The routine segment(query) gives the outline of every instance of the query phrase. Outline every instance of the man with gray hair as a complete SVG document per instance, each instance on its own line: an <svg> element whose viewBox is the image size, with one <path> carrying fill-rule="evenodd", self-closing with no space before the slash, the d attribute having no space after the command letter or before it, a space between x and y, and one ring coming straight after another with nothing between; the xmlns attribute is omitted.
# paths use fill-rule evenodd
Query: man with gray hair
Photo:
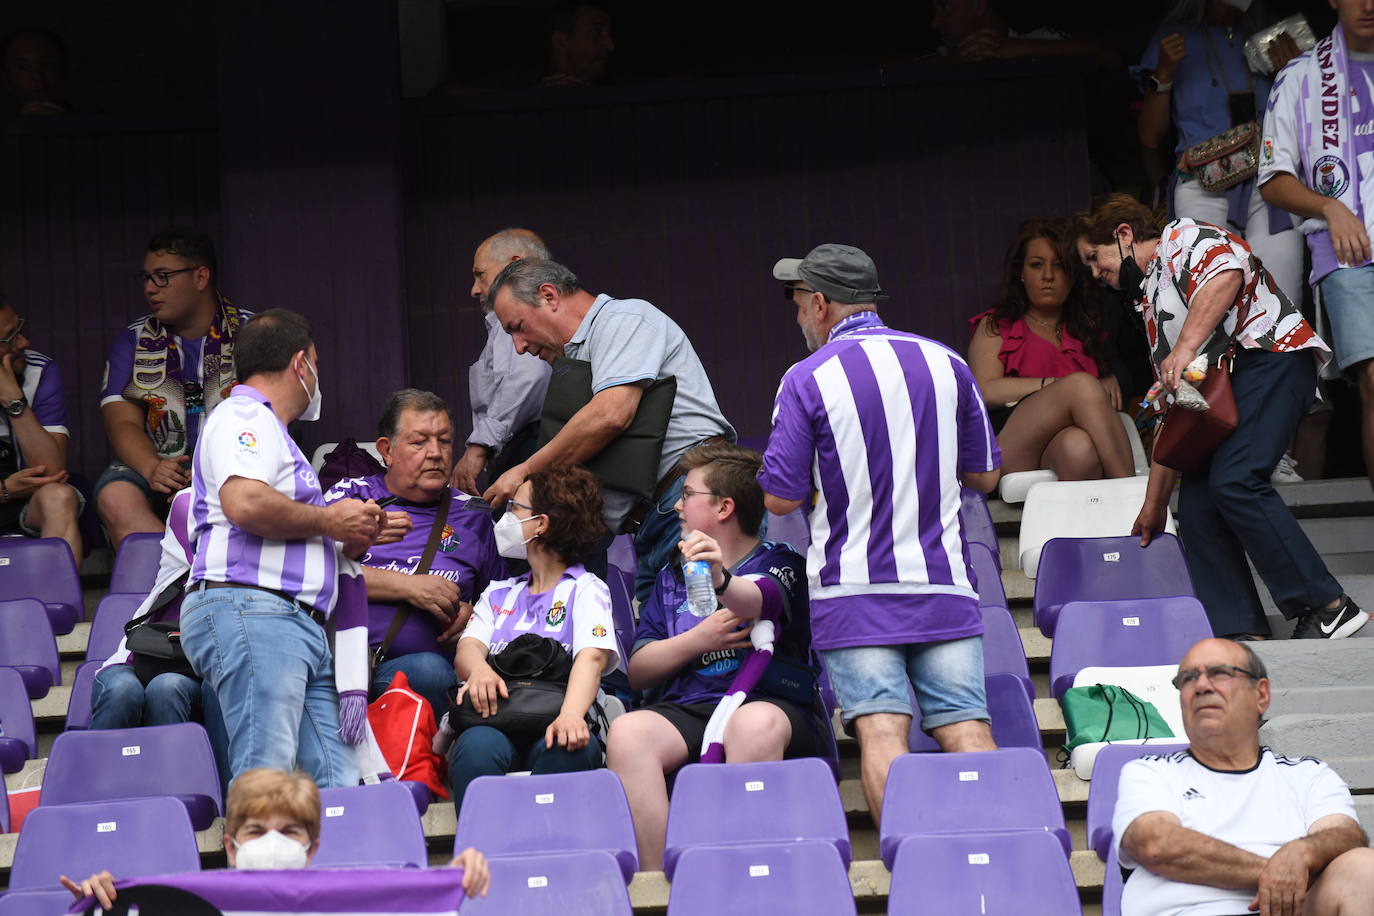
<svg viewBox="0 0 1374 916"><path fill-rule="evenodd" d="M454 464L451 483L455 488L474 495L478 493L477 479L486 468L492 480L533 453L537 443L539 418L550 375L550 366L536 357L517 353L510 337L502 329L486 297L492 280L509 263L524 259L549 259L551 251L539 236L526 228L507 228L491 236L480 244L473 256L471 295L482 305L488 338L478 360L469 368L469 392L473 424L463 455Z"/></svg>
<svg viewBox="0 0 1374 916"><path fill-rule="evenodd" d="M674 376L676 389L658 464L652 502L644 503L628 493L605 489L606 518L612 531L634 530L639 566L636 577L636 596L646 600L658 572L666 563L681 534L675 505L681 493L684 475L678 463L687 450L705 442L735 440L735 430L723 417L703 366L685 333L671 318L647 301L592 294L582 288L573 272L558 262L525 260L507 265L493 281L488 299L519 353L532 353L550 363L560 355L590 363L592 398L573 415L554 438L527 459L504 473L484 494L489 503L503 504L532 472L562 465L584 463L601 452L632 425L645 389L656 380Z"/></svg>
<svg viewBox="0 0 1374 916"><path fill-rule="evenodd" d="M1189 749L1165 756L1150 756L1127 762L1121 772L1112 830L1121 866L1135 869L1124 888L1121 914L1246 913L1322 916L1374 914L1374 853L1358 823L1348 787L1334 771L1314 757L1287 758L1259 744L1259 728L1272 696L1265 666L1248 644L1227 639L1204 639L1189 649L1173 682L1178 689Z"/></svg>

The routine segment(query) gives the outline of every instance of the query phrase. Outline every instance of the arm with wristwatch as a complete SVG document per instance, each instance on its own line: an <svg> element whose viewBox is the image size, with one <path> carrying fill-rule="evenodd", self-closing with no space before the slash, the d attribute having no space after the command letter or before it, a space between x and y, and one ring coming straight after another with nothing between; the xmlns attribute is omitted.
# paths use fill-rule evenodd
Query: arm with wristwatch
<svg viewBox="0 0 1374 916"><path fill-rule="evenodd" d="M0 503L27 498L42 485L64 481L67 475L65 467L66 459L67 436L51 432L43 427L26 398L13 366L13 356L7 353L0 361L0 405L16 445L24 457L25 466L6 477L0 477Z"/></svg>

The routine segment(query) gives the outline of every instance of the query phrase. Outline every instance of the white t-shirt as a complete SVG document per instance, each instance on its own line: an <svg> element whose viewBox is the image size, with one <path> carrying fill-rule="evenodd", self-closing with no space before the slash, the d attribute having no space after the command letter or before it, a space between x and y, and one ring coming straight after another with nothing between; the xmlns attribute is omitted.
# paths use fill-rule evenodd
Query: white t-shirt
<svg viewBox="0 0 1374 916"><path fill-rule="evenodd" d="M1128 762L1121 771L1118 798L1113 817L1114 842L1123 867L1135 868L1123 891L1121 916L1212 916L1245 913L1255 891L1223 889L1168 880L1139 867L1120 844L1128 826L1142 814L1163 810L1177 816L1183 826L1266 858L1286 843L1307 834L1313 823L1328 815L1343 814L1357 821L1350 793L1340 776L1316 758L1286 758L1263 746L1257 767L1243 772L1216 771L1200 763L1187 750L1164 756L1147 756Z"/></svg>

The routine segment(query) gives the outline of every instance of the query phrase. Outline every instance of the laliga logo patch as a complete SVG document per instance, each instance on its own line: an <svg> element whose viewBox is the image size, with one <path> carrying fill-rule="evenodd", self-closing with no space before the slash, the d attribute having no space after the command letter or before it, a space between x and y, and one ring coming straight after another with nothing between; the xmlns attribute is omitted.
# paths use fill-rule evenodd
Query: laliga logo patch
<svg viewBox="0 0 1374 916"><path fill-rule="evenodd" d="M548 626L559 626L566 619L566 612L565 603L561 600L554 601L546 615L546 622Z"/></svg>
<svg viewBox="0 0 1374 916"><path fill-rule="evenodd" d="M240 454L247 454L257 457L259 454L259 443L256 434L250 430L244 429L237 436L237 449Z"/></svg>
<svg viewBox="0 0 1374 916"><path fill-rule="evenodd" d="M1349 186L1349 173L1345 164L1336 156L1329 155L1321 158L1314 164L1312 186L1318 193L1331 198L1338 198Z"/></svg>
<svg viewBox="0 0 1374 916"><path fill-rule="evenodd" d="M1267 164L1274 162L1274 151L1272 139L1267 138L1263 141L1262 148L1262 159Z"/></svg>

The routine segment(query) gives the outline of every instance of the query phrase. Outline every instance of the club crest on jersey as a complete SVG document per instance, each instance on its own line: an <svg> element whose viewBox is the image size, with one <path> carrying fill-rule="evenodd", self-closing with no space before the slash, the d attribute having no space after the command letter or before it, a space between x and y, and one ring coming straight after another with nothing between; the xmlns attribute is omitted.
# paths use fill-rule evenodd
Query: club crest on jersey
<svg viewBox="0 0 1374 916"><path fill-rule="evenodd" d="M593 636L599 638L607 636L607 630L604 626L597 624L590 629Z"/></svg>
<svg viewBox="0 0 1374 916"><path fill-rule="evenodd" d="M457 548L460 542L455 531L451 525L445 524L441 532L441 537L438 548L444 552L451 552Z"/></svg>
<svg viewBox="0 0 1374 916"><path fill-rule="evenodd" d="M545 617L547 626L558 626L562 624L566 617L566 610L565 603L561 600L556 600L551 605Z"/></svg>
<svg viewBox="0 0 1374 916"><path fill-rule="evenodd" d="M1313 166L1312 188L1321 194L1330 198L1338 198L1349 186L1349 174L1346 164L1338 157L1330 155L1321 157Z"/></svg>

